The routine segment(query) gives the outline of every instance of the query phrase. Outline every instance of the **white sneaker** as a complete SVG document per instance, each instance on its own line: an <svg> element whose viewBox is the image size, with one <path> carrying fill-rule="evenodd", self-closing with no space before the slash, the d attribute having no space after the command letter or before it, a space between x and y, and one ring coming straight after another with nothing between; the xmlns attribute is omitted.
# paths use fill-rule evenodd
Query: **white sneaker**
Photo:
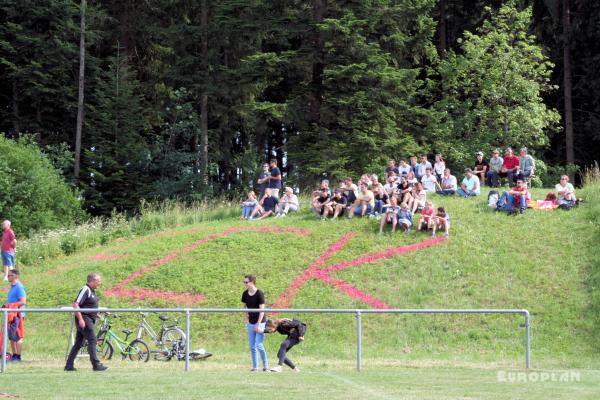
<svg viewBox="0 0 600 400"><path fill-rule="evenodd" d="M279 366L274 367L270 369L271 372L275 372L277 373L282 372L282 367L278 365Z"/></svg>
<svg viewBox="0 0 600 400"><path fill-rule="evenodd" d="M300 371L300 370L297 366L291 370L294 371L292 372L299 373Z"/></svg>

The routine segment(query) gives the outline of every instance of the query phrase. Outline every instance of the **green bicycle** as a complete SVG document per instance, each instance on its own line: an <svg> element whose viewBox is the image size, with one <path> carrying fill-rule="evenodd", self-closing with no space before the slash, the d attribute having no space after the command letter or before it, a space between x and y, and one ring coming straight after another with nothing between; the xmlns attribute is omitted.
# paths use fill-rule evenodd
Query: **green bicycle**
<svg viewBox="0 0 600 400"><path fill-rule="evenodd" d="M148 362L150 354L148 345L142 340L137 338L128 343L128 337L134 332L125 328L122 332L126 335L124 340L112 331L111 318L118 318L116 314L105 313L97 335L97 351L98 357L104 360L108 360L112 358L116 345L123 359L128 358L133 361L137 361Z"/></svg>

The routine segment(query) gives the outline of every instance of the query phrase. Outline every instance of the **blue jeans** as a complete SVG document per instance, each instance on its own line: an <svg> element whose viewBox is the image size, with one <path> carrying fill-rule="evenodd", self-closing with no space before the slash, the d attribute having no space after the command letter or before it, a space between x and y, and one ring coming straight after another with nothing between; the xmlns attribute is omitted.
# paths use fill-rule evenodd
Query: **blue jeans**
<svg viewBox="0 0 600 400"><path fill-rule="evenodd" d="M446 196L450 195L454 195L456 192L456 190L452 189L445 189L441 191L436 191L437 194L440 195Z"/></svg>
<svg viewBox="0 0 600 400"><path fill-rule="evenodd" d="M375 200L375 203L374 212L377 213L381 214L385 212L383 207L385 203L384 202L383 200Z"/></svg>
<svg viewBox="0 0 600 400"><path fill-rule="evenodd" d="M1 252L2 264L6 267L13 267L15 266L14 257L14 252Z"/></svg>
<svg viewBox="0 0 600 400"><path fill-rule="evenodd" d="M267 355L264 346L264 333L256 333L255 330L256 324L247 323L247 330L249 342L250 351L252 360L252 368L257 370L258 366L258 358L257 351L259 352L262 360L263 368L268 368ZM265 327L265 323L260 323L260 327L264 330Z"/></svg>
<svg viewBox="0 0 600 400"><path fill-rule="evenodd" d="M462 188L459 188L456 193L461 197L467 197L478 196L479 194L480 193L472 192L468 192L470 193L465 192Z"/></svg>
<svg viewBox="0 0 600 400"><path fill-rule="evenodd" d="M244 218L248 218L250 217L253 210L254 210L255 206L243 206L242 209L242 217Z"/></svg>
<svg viewBox="0 0 600 400"><path fill-rule="evenodd" d="M356 216L360 216L362 215L363 205L359 206L355 209L354 213ZM368 203L366 211L365 216L372 213L373 211L373 207L369 204Z"/></svg>
<svg viewBox="0 0 600 400"><path fill-rule="evenodd" d="M509 210L513 209L516 205L515 206L515 201L519 201L518 208L521 210L525 210L527 205L526 199L525 195L521 195L517 196L511 194L505 191L503 192L498 201L497 206L500 209L505 208L503 209Z"/></svg>
<svg viewBox="0 0 600 400"><path fill-rule="evenodd" d="M499 185L499 176L498 172L493 171L489 171L488 173L487 171L487 177L488 185L492 187L498 187Z"/></svg>

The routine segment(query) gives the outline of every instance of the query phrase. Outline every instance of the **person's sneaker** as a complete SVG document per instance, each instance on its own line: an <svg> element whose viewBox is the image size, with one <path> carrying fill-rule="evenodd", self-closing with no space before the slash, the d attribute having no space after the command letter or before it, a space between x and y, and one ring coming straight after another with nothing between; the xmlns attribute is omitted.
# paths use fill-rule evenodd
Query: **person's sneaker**
<svg viewBox="0 0 600 400"><path fill-rule="evenodd" d="M266 368L263 368L263 372L271 372L271 371L268 367L264 367Z"/></svg>
<svg viewBox="0 0 600 400"><path fill-rule="evenodd" d="M259 370L257 368L254 368L250 369L250 372L256 372Z"/></svg>
<svg viewBox="0 0 600 400"><path fill-rule="evenodd" d="M100 364L98 365L97 365L92 369L95 371L105 371L109 368L107 366Z"/></svg>
<svg viewBox="0 0 600 400"><path fill-rule="evenodd" d="M282 367L278 365L278 366L271 368L270 371L271 372L279 373L282 372Z"/></svg>
<svg viewBox="0 0 600 400"><path fill-rule="evenodd" d="M299 373L300 371L300 370L297 366L293 368L292 371L296 373Z"/></svg>
<svg viewBox="0 0 600 400"><path fill-rule="evenodd" d="M77 371L77 369L71 366L72 367L66 366L64 367L64 371L71 372Z"/></svg>

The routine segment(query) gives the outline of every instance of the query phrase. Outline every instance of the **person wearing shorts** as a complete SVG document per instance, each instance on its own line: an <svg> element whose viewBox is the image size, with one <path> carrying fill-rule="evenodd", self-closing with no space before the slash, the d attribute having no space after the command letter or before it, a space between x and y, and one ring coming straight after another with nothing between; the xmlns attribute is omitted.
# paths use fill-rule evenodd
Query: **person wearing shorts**
<svg viewBox="0 0 600 400"><path fill-rule="evenodd" d="M24 326L25 312L18 312L16 318L12 320L8 327L8 337L11 343L12 354L10 360L12 362L21 362L21 351L24 338ZM8 293L7 300L7 305L11 308L15 308L20 309L24 307L26 303L26 291L19 279L20 275L19 270L13 269L8 272L8 279L11 286Z"/></svg>
<svg viewBox="0 0 600 400"><path fill-rule="evenodd" d="M1 250L1 254L2 262L4 269L4 281L8 281L8 271L14 269L15 265L15 261L16 241L15 235L11 227L11 221L5 220L3 223L3 229Z"/></svg>

